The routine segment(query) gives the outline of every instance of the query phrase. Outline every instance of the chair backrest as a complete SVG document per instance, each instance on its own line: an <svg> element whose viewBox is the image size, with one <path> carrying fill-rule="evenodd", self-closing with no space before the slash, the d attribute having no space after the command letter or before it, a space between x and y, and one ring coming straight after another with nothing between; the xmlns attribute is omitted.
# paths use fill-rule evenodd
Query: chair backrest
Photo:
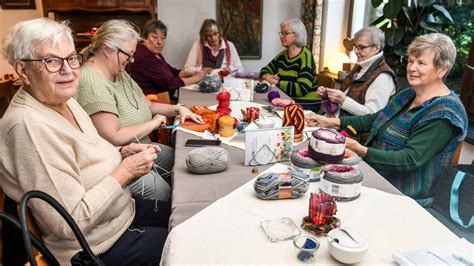
<svg viewBox="0 0 474 266"><path fill-rule="evenodd" d="M334 88L335 86L335 80L332 78L326 75L322 74L317 74L316 77L316 81L319 86L327 87L330 88Z"/></svg>
<svg viewBox="0 0 474 266"><path fill-rule="evenodd" d="M13 95L13 80L9 79L10 80L1 80L0 83L0 110L6 110L10 102Z"/></svg>

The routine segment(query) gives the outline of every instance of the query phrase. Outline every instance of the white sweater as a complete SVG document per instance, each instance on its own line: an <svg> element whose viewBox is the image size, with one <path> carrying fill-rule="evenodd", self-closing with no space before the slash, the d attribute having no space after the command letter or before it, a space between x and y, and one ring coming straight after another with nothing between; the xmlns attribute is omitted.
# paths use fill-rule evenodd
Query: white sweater
<svg viewBox="0 0 474 266"><path fill-rule="evenodd" d="M347 97L341 106L342 109L348 112L353 115L362 115L374 113L384 108L388 102L390 96L394 94L396 90L395 84L393 80L392 76L386 73L380 73L376 79L371 83L366 92L365 99L365 104L361 104L349 97ZM364 61L356 63L361 67L360 72L356 74L355 79L362 77L368 69L373 63L376 60L383 56L383 52L382 52ZM346 94L347 92L350 90L346 90Z"/></svg>

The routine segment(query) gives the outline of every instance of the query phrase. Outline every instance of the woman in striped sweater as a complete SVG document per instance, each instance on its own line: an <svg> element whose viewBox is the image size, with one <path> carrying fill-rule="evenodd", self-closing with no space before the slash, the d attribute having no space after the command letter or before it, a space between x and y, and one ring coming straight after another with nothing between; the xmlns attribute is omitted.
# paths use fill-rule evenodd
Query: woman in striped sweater
<svg viewBox="0 0 474 266"><path fill-rule="evenodd" d="M274 59L267 65L260 70L260 78L276 86L296 101L306 107L305 104L315 105L315 101L319 99L316 93L316 75L315 70L316 68L312 54L305 46L307 42L307 34L304 24L298 19L290 19L280 24L280 40L282 45L285 49L276 55Z"/></svg>

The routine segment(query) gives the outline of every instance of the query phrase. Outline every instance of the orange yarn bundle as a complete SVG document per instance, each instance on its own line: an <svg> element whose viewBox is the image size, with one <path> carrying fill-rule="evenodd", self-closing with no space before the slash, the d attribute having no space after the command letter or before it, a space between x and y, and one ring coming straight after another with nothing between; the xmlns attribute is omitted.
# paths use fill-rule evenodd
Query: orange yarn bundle
<svg viewBox="0 0 474 266"><path fill-rule="evenodd" d="M233 127L235 122L235 120L233 117L229 116L221 116L218 121L218 122L219 127L218 134L223 137L229 137L233 135L234 133Z"/></svg>
<svg viewBox="0 0 474 266"><path fill-rule="evenodd" d="M291 105L287 105L284 109L284 114L282 124L282 126L293 126L294 128L294 140L295 142L299 142L303 140L304 120L304 110L300 105L296 104L289 104Z"/></svg>

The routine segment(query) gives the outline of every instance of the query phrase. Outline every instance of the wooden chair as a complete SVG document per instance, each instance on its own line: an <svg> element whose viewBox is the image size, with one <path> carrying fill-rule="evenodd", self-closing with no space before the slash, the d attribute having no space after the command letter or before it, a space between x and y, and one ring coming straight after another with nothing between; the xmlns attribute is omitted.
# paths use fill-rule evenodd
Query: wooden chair
<svg viewBox="0 0 474 266"><path fill-rule="evenodd" d="M335 80L332 78L326 75L322 74L317 74L316 77L316 83L320 86L322 86L330 88L334 88L335 86Z"/></svg>
<svg viewBox="0 0 474 266"><path fill-rule="evenodd" d="M7 108L10 102L13 95L13 80L9 79L10 80L4 80L0 81L0 112L3 113Z"/></svg>

